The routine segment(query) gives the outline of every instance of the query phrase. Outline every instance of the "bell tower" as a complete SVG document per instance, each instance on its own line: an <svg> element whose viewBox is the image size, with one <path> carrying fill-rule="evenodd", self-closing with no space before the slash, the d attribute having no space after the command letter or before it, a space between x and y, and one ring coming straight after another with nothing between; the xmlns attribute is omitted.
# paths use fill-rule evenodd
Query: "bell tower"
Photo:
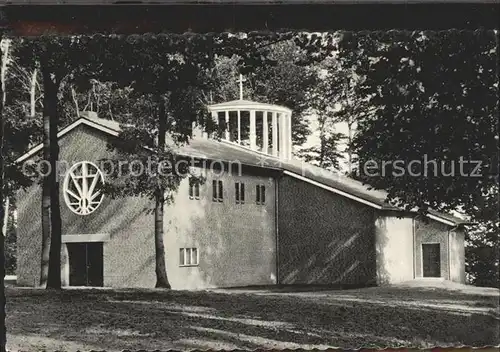
<svg viewBox="0 0 500 352"><path fill-rule="evenodd" d="M290 159L292 154L291 110L287 108L275 105L267 104L244 100L237 100L213 105L208 107L213 119L216 124L223 129L223 133L222 140L232 142L255 151L261 152L282 159Z"/></svg>
<svg viewBox="0 0 500 352"><path fill-rule="evenodd" d="M243 78L240 74L239 84L240 92L240 99L207 106L214 122L222 133L219 137L223 141L232 143L272 156L282 159L291 159L292 155L292 122L291 120L292 110L282 106L251 101L243 99ZM214 137L204 131L200 131L203 138L209 138Z"/></svg>

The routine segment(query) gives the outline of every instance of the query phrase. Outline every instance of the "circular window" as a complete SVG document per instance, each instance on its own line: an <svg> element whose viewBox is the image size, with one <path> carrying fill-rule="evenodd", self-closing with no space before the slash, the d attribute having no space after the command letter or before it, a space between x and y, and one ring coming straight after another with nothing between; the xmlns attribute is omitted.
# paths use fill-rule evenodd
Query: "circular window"
<svg viewBox="0 0 500 352"><path fill-rule="evenodd" d="M102 173L94 163L84 161L73 165L66 174L63 186L64 196L66 204L72 212L81 215L87 215L95 211L100 205L104 197L104 195L98 186L104 184L104 178Z"/></svg>

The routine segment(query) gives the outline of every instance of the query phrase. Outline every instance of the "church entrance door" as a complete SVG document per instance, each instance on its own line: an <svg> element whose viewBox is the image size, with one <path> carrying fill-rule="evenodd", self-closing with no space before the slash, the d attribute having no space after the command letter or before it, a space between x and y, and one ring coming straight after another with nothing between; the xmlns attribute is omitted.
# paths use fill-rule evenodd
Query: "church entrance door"
<svg viewBox="0 0 500 352"><path fill-rule="evenodd" d="M67 246L69 258L69 286L84 286L103 287L103 242L90 242L88 243L67 243Z"/></svg>

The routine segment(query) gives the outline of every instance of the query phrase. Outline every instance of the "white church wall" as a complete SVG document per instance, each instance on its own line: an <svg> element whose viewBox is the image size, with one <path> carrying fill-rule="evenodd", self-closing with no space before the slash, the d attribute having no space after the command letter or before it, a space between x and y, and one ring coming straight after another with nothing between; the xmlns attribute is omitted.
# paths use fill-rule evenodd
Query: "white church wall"
<svg viewBox="0 0 500 352"><path fill-rule="evenodd" d="M424 267L423 262L423 244L439 244L439 264L440 278L446 280L450 280L450 259L458 253L450 251L450 238L449 234L450 226L433 220L416 219L415 221L415 277L419 279L425 278L423 271Z"/></svg>
<svg viewBox="0 0 500 352"><path fill-rule="evenodd" d="M413 279L414 255L413 250L414 246L413 241L413 219L409 217L398 218L392 215L380 214L376 217L375 226L376 248L377 282L380 285L398 283Z"/></svg>
<svg viewBox="0 0 500 352"><path fill-rule="evenodd" d="M187 178L182 181L175 199L175 203L165 208L165 243L167 271L172 289L199 289L217 287L230 287L252 285L276 284L275 188L273 178L264 176L228 174L218 176L209 172L205 183L200 186L200 199L189 199L189 182ZM181 266L180 255L180 248L196 248L198 263ZM212 183L214 179L223 181L224 198L222 202L214 202L212 198ZM235 204L235 182L245 183L245 203ZM266 197L264 206L256 204L256 184L266 185Z"/></svg>
<svg viewBox="0 0 500 352"><path fill-rule="evenodd" d="M449 232L449 241L450 263L450 280L456 282L461 283L465 283L465 235L463 229L456 229Z"/></svg>

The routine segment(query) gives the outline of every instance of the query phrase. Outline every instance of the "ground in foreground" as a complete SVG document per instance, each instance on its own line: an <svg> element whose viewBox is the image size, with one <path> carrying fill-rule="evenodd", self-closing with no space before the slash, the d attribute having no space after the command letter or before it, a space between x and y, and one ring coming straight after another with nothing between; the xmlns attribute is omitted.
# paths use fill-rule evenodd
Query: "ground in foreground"
<svg viewBox="0 0 500 352"><path fill-rule="evenodd" d="M334 291L251 290L183 291L84 289L69 289L58 292L12 287L7 290L7 307L8 349L12 351L55 350L101 350L114 351L148 349L192 349L325 348L329 347L358 348L409 347L422 348L466 345L473 346L497 345L499 341L498 329L500 324L498 305L498 290L452 290L441 288L404 287L374 288Z"/></svg>

